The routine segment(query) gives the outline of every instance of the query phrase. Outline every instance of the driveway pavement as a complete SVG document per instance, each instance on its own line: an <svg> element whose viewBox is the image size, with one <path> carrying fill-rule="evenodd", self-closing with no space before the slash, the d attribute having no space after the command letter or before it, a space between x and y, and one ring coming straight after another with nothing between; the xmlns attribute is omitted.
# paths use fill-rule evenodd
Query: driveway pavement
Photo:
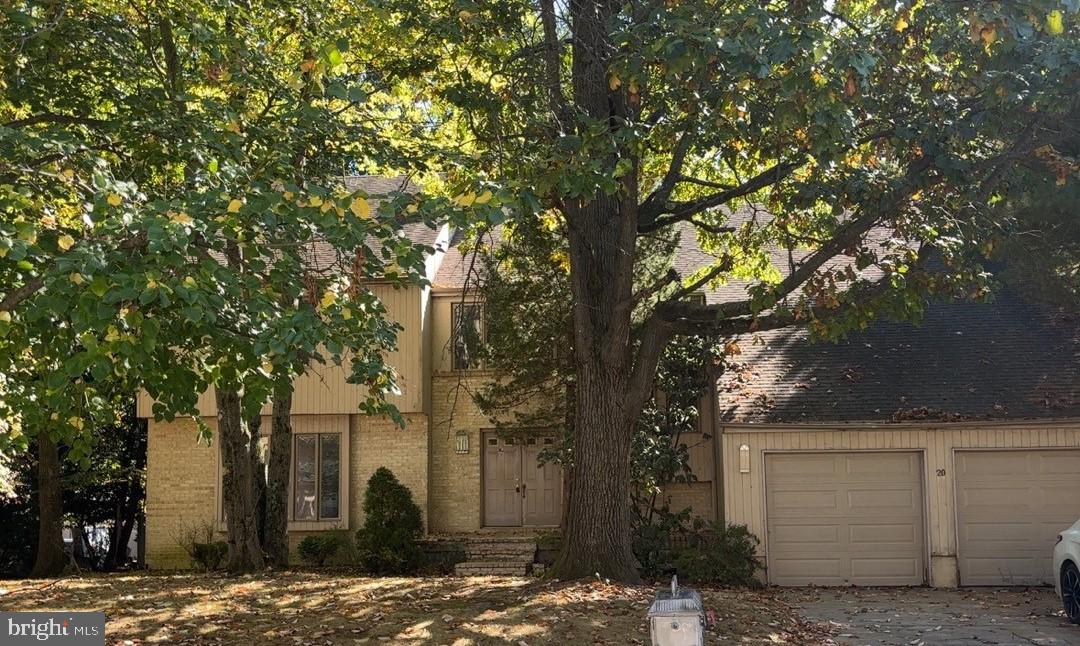
<svg viewBox="0 0 1080 646"><path fill-rule="evenodd" d="M924 588L860 589L821 589L794 589L786 592L785 600L797 608L806 619L830 623L835 629L837 643L855 646L872 645L898 645L919 646L933 644L1052 646L1080 645L1080 627L1068 622L1052 589L1037 588L1023 589L972 588L956 590L941 590Z"/></svg>

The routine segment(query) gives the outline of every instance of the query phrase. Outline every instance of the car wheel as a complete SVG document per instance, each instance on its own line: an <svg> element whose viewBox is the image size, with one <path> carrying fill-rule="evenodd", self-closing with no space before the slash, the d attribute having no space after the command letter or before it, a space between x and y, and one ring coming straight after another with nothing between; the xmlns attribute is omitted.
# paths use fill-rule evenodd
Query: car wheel
<svg viewBox="0 0 1080 646"><path fill-rule="evenodd" d="M1080 571L1074 563L1068 562L1063 566L1061 577L1062 599L1065 611L1070 621L1076 624L1080 624Z"/></svg>

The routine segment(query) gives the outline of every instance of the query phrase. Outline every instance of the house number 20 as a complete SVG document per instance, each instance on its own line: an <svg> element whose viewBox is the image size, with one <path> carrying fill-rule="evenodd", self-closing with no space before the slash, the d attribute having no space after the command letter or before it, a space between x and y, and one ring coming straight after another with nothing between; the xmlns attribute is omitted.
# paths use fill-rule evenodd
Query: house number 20
<svg viewBox="0 0 1080 646"><path fill-rule="evenodd" d="M937 476L942 477L946 476L946 470L944 469L937 469L936 472Z"/></svg>

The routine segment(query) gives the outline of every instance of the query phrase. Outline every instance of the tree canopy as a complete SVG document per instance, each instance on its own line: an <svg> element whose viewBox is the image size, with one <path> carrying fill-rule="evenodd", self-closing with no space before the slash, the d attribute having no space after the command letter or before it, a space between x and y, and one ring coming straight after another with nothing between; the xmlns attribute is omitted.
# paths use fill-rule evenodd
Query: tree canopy
<svg viewBox="0 0 1080 646"><path fill-rule="evenodd" d="M10 425L3 441L19 440L19 428L52 427L70 442L74 459L86 450L79 431L110 410L98 396L100 382L111 380L146 389L156 400L154 415L195 414L195 397L211 384L243 381L247 411L265 403L274 383L304 371L309 360L351 361L352 379L371 388L370 412L382 408L383 396L396 387L381 354L394 345L396 328L364 283L372 277L401 282L418 281L424 250L397 234L404 220L430 218L430 210L404 191L376 196L345 188L341 175L375 169L422 170L415 135L425 129L401 79L424 62L402 56L390 22L374 7L349 3L123 3L88 1L74 3L15 2L0 9L3 74L0 82L0 266L0 416Z"/></svg>
<svg viewBox="0 0 1080 646"><path fill-rule="evenodd" d="M413 19L455 39L459 63L437 78L475 155L461 176L493 184L516 198L509 216L520 229L523 222L552 220L565 236L573 311L575 469L605 476L573 481L563 554L555 569L561 575L635 576L623 509L628 508L632 427L653 389L657 362L669 340L676 335L732 335L794 324L810 325L817 337L835 337L882 316L917 320L929 297L984 297L993 285L985 263L995 244L1018 230L998 206L1023 205L1033 214L1076 181L1076 160L1066 149L1062 127L1077 114L1079 49L1075 1L1035 0L1020 2L717 2L709 0L634 2L537 0L488 6L447 3ZM650 284L635 284L643 242L681 223L689 223L712 262L692 276L669 272ZM702 285L745 280L743 298L703 305L683 298ZM791 250L792 266L784 273L769 259L771 248ZM927 268L929 258L940 258L943 272Z"/></svg>

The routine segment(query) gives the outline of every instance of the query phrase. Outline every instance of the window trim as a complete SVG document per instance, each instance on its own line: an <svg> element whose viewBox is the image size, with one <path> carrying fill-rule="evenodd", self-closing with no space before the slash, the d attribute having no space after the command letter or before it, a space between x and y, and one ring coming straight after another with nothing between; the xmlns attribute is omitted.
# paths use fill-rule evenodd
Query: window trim
<svg viewBox="0 0 1080 646"><path fill-rule="evenodd" d="M321 525L332 524L340 524L344 520L343 515L348 512L342 508L343 497L342 474L344 443L343 433L335 430L328 431L298 432L294 431L291 439L292 443L289 486L288 490L289 500L288 518L291 523L313 523ZM310 436L315 438L316 475L315 480L315 499L314 503L315 519L295 519L296 503L294 495L297 474L296 469L297 443L301 436ZM339 449L338 506L339 516L332 518L321 518L322 502L321 498L322 490L322 444L324 436L338 436Z"/></svg>
<svg viewBox="0 0 1080 646"><path fill-rule="evenodd" d="M472 301L464 302L459 301L451 303L451 309L450 316L451 320L450 333L450 370L456 372L464 372L481 371L486 368L481 361L477 361L475 365L462 368L458 368L457 353L457 342L460 319L458 312L464 307L474 307L478 309L478 317L480 332L480 337L479 341L481 345L485 343L487 331L485 312L485 304L480 301Z"/></svg>
<svg viewBox="0 0 1080 646"><path fill-rule="evenodd" d="M292 415L293 443L296 435L317 434L340 434L339 481L339 502L340 518L323 520L294 520L292 492L295 466L294 452L290 457L289 485L287 495L287 531L292 532L349 529L351 512L350 499L350 481L351 477L350 454L352 427L352 415L341 415L312 414L312 415ZM217 443L214 494L214 528L220 532L226 532L227 528L224 519L223 490L223 469L220 440ZM261 437L269 438L271 430L271 417L263 414L260 432ZM216 418L207 418L208 422L217 433Z"/></svg>

